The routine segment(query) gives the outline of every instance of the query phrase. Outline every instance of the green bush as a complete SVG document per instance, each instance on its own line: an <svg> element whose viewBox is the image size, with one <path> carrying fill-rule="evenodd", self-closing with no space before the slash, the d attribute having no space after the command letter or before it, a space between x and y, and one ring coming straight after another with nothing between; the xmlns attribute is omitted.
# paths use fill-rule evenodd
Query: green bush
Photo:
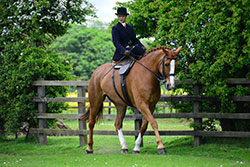
<svg viewBox="0 0 250 167"><path fill-rule="evenodd" d="M42 48L28 48L24 49L22 53L15 62L6 61L1 64L1 74L0 83L1 81L0 90L0 104L1 108L0 112L1 118L1 129L5 132L18 132L23 122L27 122L31 125L36 126L36 124L33 119L34 114L37 113L37 107L32 101L33 97L37 96L37 89L34 85L33 87L31 83L39 78L43 78L47 80L67 80L71 78L72 69L69 61L62 57L60 57L51 51L47 51ZM47 87L46 90L46 96L51 97L66 96L67 88L63 87ZM64 109L64 104L54 104L48 104L47 112L60 112Z"/></svg>
<svg viewBox="0 0 250 167"><path fill-rule="evenodd" d="M69 0L63 1L57 0L53 1L45 0L22 1L16 0L1 0L0 3L0 74L0 130L0 134L13 133L18 132L23 122L27 122L32 126L37 126L36 120L32 119L37 110L37 106L31 101L37 92L36 88L31 83L39 78L43 78L47 80L67 80L71 78L72 69L71 60L60 56L46 47L57 37L64 34L69 27L71 22L76 22L80 23L85 20L86 15L93 15L93 6L84 0ZM62 96L66 95L67 88L54 87L46 88L46 93L49 97ZM56 104L48 104L48 112L61 112L65 108L63 104L58 103Z"/></svg>
<svg viewBox="0 0 250 167"><path fill-rule="evenodd" d="M249 19L250 7L250 1L246 0L231 0L209 1L200 0L192 1L172 0L167 1L163 0L152 1L146 0L135 0L122 5L127 6L131 14L127 20L133 24L138 35L142 37L154 37L155 39L152 47L162 45L168 45L173 48L180 46L184 46L179 56L179 65L177 69L178 76L181 80L190 79L196 83L200 83L205 86L201 90L200 95L204 95L218 97L221 102L218 108L209 109L209 104L200 109L204 112L223 112L227 113L234 112L250 112L250 104L232 103L229 97L239 95L250 95L250 86L241 86L233 87L226 84L226 78L250 78L250 23ZM192 95L192 89L188 88L184 88L186 92Z"/></svg>

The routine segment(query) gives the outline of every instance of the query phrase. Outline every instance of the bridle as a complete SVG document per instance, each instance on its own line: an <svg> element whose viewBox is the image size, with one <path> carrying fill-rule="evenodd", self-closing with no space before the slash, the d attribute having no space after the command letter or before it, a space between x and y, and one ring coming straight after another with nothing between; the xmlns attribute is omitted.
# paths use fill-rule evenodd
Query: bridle
<svg viewBox="0 0 250 167"><path fill-rule="evenodd" d="M159 65L163 64L162 65L162 74L163 72L162 81L163 81L162 84L164 84L167 90L171 90L170 89L171 82L174 82L175 70L175 62L176 58L172 58L166 57L164 54L164 56L161 63ZM169 65L167 64L165 64L165 59L171 60L170 61L170 70L169 74L165 74L165 69L164 67ZM167 83L166 85L167 80L165 79L167 78L170 77L170 83ZM172 80L174 81L171 81Z"/></svg>
<svg viewBox="0 0 250 167"><path fill-rule="evenodd" d="M170 67L173 60L174 63L176 59L177 58L170 58L164 55L162 60L160 64L158 65L164 64L162 66L162 70L163 76L162 74L162 79L166 79L166 78L171 76L175 76L174 72L171 73L171 71L169 74L165 74L165 68L164 67L169 65L167 64L165 64L165 59L171 60L170 61Z"/></svg>
<svg viewBox="0 0 250 167"><path fill-rule="evenodd" d="M165 79L172 76L173 77L175 76L174 71L175 70L171 71L171 67L175 66L175 62L176 58L170 58L165 55L163 57L161 61L161 63L159 63L159 67L162 63L162 75L160 75L154 72L147 67L143 64L138 61L138 60L133 57L134 54L131 51L131 55L132 55L130 58L135 61L146 69L159 81L160 85L164 84L167 90L170 90L170 85L168 82L166 85L167 80ZM167 66L169 65L165 63L165 59L169 59L170 61L170 72L169 74L165 74L165 66Z"/></svg>

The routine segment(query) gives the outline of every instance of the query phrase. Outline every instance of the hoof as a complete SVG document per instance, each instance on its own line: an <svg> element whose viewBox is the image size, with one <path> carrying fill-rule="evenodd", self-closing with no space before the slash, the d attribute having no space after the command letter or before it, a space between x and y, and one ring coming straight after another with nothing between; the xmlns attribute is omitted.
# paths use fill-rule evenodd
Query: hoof
<svg viewBox="0 0 250 167"><path fill-rule="evenodd" d="M134 151L133 149L132 154L140 154L140 151Z"/></svg>
<svg viewBox="0 0 250 167"><path fill-rule="evenodd" d="M124 154L128 154L128 149L121 149L121 152L119 153Z"/></svg>
<svg viewBox="0 0 250 167"><path fill-rule="evenodd" d="M87 149L86 150L86 154L93 154L93 150L91 151Z"/></svg>
<svg viewBox="0 0 250 167"><path fill-rule="evenodd" d="M158 149L158 154L166 154L166 152L165 148L161 148L163 149Z"/></svg>

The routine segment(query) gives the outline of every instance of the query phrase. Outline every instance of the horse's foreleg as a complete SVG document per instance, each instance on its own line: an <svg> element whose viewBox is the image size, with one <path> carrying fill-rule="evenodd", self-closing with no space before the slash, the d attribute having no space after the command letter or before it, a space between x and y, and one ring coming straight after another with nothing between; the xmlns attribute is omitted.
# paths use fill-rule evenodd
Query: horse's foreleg
<svg viewBox="0 0 250 167"><path fill-rule="evenodd" d="M158 129L158 124L153 117L151 113L148 117L148 119L151 125L153 130L154 130L156 138L156 141L158 145L157 149L158 147L158 154L164 154L166 153L165 148L162 142Z"/></svg>
<svg viewBox="0 0 250 167"><path fill-rule="evenodd" d="M117 115L115 125L116 130L118 133L119 140L121 145L121 153L128 153L127 143L126 143L122 130L122 125L123 125L122 123L125 116L126 108L126 106L116 105L117 111Z"/></svg>
<svg viewBox="0 0 250 167"><path fill-rule="evenodd" d="M158 124L154 118L152 114L148 108L149 107L144 107L146 106L142 107L141 106L140 110L144 117L151 125L151 126L154 131L156 137L156 141L158 146L157 149L158 147L158 153L160 154L164 154L166 153L165 148L162 142L158 129Z"/></svg>

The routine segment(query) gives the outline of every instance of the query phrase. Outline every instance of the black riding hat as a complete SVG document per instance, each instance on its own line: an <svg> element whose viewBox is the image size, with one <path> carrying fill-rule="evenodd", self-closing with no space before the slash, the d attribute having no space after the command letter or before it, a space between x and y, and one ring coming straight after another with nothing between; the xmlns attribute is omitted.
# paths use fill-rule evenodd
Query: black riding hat
<svg viewBox="0 0 250 167"><path fill-rule="evenodd" d="M124 7L120 7L117 9L117 13L114 14L119 15L126 15L126 16L130 14L128 12L127 14L127 9Z"/></svg>

